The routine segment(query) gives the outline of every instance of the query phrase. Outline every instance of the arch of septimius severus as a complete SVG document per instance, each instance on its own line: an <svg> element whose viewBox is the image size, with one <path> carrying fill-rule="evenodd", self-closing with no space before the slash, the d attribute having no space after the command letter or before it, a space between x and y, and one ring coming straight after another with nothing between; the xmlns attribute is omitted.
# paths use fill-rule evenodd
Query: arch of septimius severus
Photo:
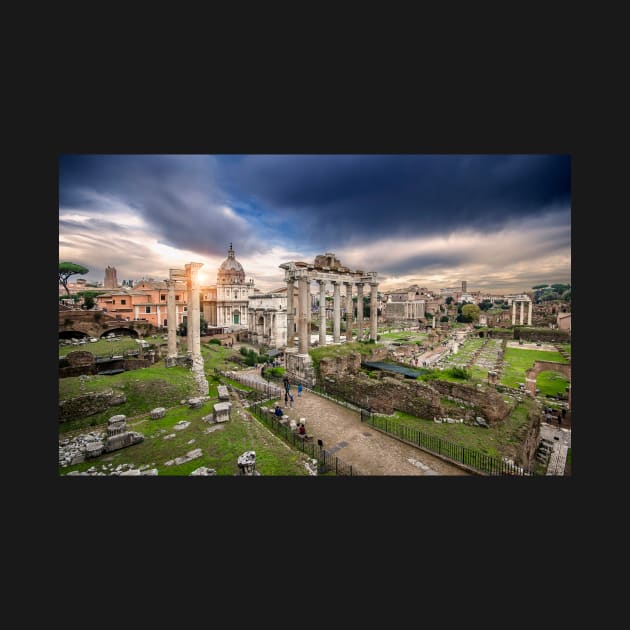
<svg viewBox="0 0 630 630"><path fill-rule="evenodd" d="M362 339L364 326L363 315L363 291L366 284L370 286L370 318L369 337L376 342L377 336L377 272L354 271L342 265L333 252L316 256L313 263L291 261L279 265L285 272L285 280L287 284L287 347L285 353L285 368L288 375L312 385L315 381L314 371L309 353L311 309L310 288L312 282L319 282L320 304L319 346L326 345L326 326L325 289L327 284L333 284L333 343L340 343L341 313L341 285L345 285L347 328L347 341L351 341L353 321L352 295L354 286L357 286L357 339ZM298 349L294 344L295 314L297 318ZM294 290L296 282L298 287L298 303L296 308L294 304Z"/></svg>
<svg viewBox="0 0 630 630"><path fill-rule="evenodd" d="M169 269L169 278L166 282L168 291L167 298L167 329L168 333L166 366L171 367L180 363L177 351L176 332L176 305L175 290L177 283L185 283L187 291L187 356L192 362L192 371L200 395L208 395L209 387L204 371L204 362L201 354L200 333L200 308L198 271L204 264L192 262L185 265L185 269Z"/></svg>

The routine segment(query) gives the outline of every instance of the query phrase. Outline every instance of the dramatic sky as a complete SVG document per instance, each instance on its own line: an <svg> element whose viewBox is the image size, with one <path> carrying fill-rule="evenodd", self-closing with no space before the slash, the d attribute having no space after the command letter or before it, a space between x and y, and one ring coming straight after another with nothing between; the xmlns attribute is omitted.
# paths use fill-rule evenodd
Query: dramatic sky
<svg viewBox="0 0 630 630"><path fill-rule="evenodd" d="M571 254L571 206L570 155L258 155L62 155L59 160L59 259L88 267L87 281L103 281L105 266L115 266L118 279L167 278L169 268L179 268L192 261L205 263L199 275L203 284L212 284L231 242L247 276L263 291L281 287L284 276L279 264L292 260L312 261L316 255L332 251L346 267L378 272L381 291L416 284L433 289L460 285L466 279L470 290L505 292L526 290L539 283L570 282Z"/></svg>

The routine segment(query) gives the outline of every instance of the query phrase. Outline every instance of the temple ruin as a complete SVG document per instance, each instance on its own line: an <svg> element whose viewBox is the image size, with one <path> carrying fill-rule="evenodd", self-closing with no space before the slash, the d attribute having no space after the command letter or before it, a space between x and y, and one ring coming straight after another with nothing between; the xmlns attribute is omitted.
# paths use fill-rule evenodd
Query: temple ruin
<svg viewBox="0 0 630 630"><path fill-rule="evenodd" d="M333 285L333 343L340 343L341 319L341 285L345 285L347 325L346 341L352 341L353 312L352 301L353 287L357 286L357 340L363 339L363 289L366 284L370 286L370 318L369 339L376 341L377 335L377 273L351 269L342 265L333 252L316 256L313 263L294 261L287 262L280 265L285 271L285 280L287 284L287 347L285 352L286 370L289 375L310 385L314 385L315 377L311 358L308 353L310 337L310 322L311 316L310 287L312 282L318 282L320 291L320 305L319 346L326 345L326 322L325 293L326 283ZM298 286L298 304L296 309L293 304L294 288L296 281ZM296 326L295 321L297 315L298 349L294 343Z"/></svg>

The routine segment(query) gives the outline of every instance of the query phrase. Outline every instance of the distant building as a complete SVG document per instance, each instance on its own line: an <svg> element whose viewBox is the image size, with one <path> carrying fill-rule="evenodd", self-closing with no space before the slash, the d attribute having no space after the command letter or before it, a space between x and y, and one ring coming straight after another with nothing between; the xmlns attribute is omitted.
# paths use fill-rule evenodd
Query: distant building
<svg viewBox="0 0 630 630"><path fill-rule="evenodd" d="M248 323L249 339L253 344L265 345L271 348L284 348L287 343L287 295L286 287L282 290L249 295L248 314Z"/></svg>
<svg viewBox="0 0 630 630"><path fill-rule="evenodd" d="M209 325L219 327L228 327L231 331L247 329L248 322L249 295L255 293L254 280L245 281L245 273L242 266L235 257L235 254L231 242L227 257L220 266L217 275L217 281L216 285L201 287L201 312Z"/></svg>
<svg viewBox="0 0 630 630"><path fill-rule="evenodd" d="M105 276L103 286L107 289L113 289L118 288L117 273L115 268L108 266L105 270Z"/></svg>

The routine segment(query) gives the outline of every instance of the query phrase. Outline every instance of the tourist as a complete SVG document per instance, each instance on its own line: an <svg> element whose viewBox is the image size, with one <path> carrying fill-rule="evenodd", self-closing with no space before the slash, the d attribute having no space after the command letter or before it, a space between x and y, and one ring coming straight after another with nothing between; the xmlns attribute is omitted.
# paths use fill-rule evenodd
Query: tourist
<svg viewBox="0 0 630 630"><path fill-rule="evenodd" d="M303 388L302 384L300 383L297 388L298 396L301 397Z"/></svg>
<svg viewBox="0 0 630 630"><path fill-rule="evenodd" d="M298 433L301 435L306 435L306 431L305 426L303 423L300 423L298 429Z"/></svg>
<svg viewBox="0 0 630 630"><path fill-rule="evenodd" d="M290 408L294 408L293 407L294 398L292 394L289 394L289 402Z"/></svg>
<svg viewBox="0 0 630 630"><path fill-rule="evenodd" d="M285 407L286 407L289 401L289 395L288 391L289 390L285 391Z"/></svg>
<svg viewBox="0 0 630 630"><path fill-rule="evenodd" d="M283 416L283 412L281 408L277 402L275 405L275 407L274 414L279 418L281 418Z"/></svg>

